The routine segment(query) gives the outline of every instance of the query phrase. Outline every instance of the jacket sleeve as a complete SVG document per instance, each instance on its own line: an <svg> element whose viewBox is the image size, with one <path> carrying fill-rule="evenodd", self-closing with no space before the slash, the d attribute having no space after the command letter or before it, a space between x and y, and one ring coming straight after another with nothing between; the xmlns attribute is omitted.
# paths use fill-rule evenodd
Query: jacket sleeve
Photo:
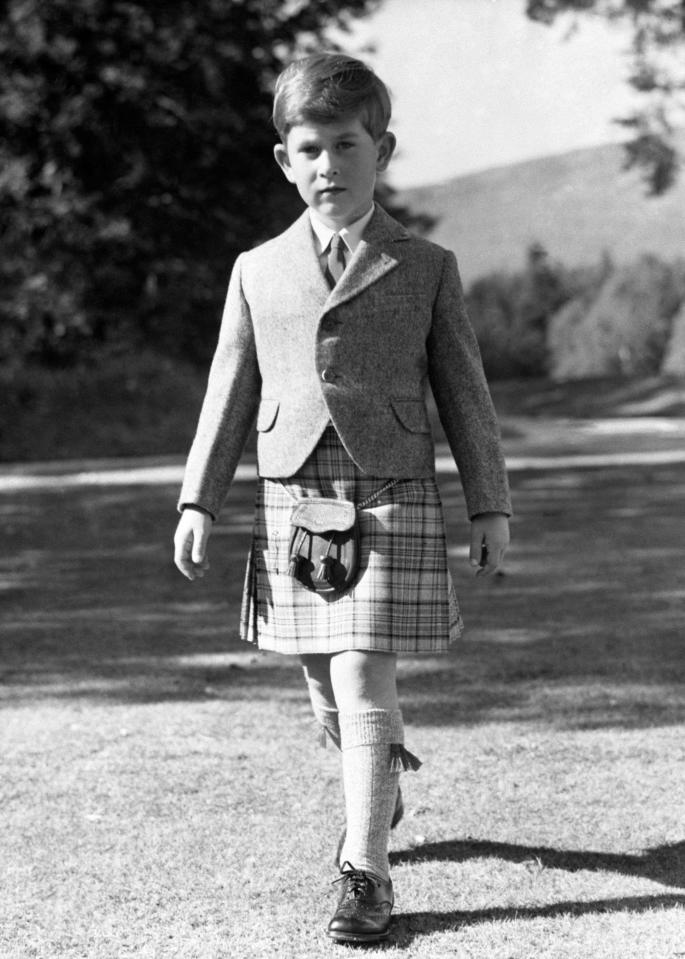
<svg viewBox="0 0 685 959"><path fill-rule="evenodd" d="M511 503L499 427L484 373L477 340L468 319L456 259L450 251L444 251L444 261L437 294L434 303L431 329L427 342L429 379L443 428L459 471L469 517L486 512L501 512L511 515Z"/></svg>
<svg viewBox="0 0 685 959"><path fill-rule="evenodd" d="M242 254L235 262L224 307L219 338L209 374L208 382L196 432L188 458L178 505L180 510L186 504L198 505L216 517L228 491L256 414L261 390L261 380L257 359L254 334L249 307L243 291L241 276Z"/></svg>

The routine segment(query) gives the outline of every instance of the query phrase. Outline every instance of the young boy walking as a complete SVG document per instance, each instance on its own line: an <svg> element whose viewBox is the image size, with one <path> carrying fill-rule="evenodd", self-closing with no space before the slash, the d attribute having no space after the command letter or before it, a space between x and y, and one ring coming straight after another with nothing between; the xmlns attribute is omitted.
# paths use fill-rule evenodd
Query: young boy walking
<svg viewBox="0 0 685 959"><path fill-rule="evenodd" d="M395 147L388 92L378 77L358 59L324 52L292 63L278 79L274 99L275 159L308 208L282 235L238 257L232 272L219 339L179 501L182 512L175 539L175 564L191 581L207 569L207 542L256 416L258 436L258 486L253 541L248 563L241 620L241 638L264 649L300 656L314 712L324 734L340 750L347 820L338 855L340 898L327 932L337 942L366 943L387 938L394 898L388 860L388 832L403 817L400 771L421 766L406 748L396 685L396 655L445 652L461 633L461 619L448 568L442 508L435 480L434 447L424 400L430 387L461 479L471 524L470 563L484 574L497 569L508 543L509 493L498 429L474 336L467 318L454 254L409 233L373 201L377 175L387 169Z"/></svg>

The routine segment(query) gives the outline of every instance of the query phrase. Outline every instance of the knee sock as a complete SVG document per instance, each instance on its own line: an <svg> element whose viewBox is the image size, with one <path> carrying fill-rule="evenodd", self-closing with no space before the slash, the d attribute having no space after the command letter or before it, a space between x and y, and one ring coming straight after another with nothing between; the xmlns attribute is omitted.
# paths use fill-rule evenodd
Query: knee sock
<svg viewBox="0 0 685 959"><path fill-rule="evenodd" d="M388 843L391 822L396 805L400 769L419 768L420 762L404 749L402 714L400 710L373 709L368 711L339 714L347 826L347 832L339 863L349 862L354 868L375 874L385 880L389 878Z"/></svg>

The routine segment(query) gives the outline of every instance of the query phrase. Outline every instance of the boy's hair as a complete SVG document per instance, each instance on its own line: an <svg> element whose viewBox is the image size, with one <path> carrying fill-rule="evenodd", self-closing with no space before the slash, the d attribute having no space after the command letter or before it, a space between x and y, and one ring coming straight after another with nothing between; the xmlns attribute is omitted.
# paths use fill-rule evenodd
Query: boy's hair
<svg viewBox="0 0 685 959"><path fill-rule="evenodd" d="M370 68L360 61L347 55L334 53L317 53L291 63L279 76L275 88L273 111L273 124L284 142L291 128L300 123L331 123L357 114L364 127L374 140L378 140L387 130L391 114L390 96L385 85Z"/></svg>

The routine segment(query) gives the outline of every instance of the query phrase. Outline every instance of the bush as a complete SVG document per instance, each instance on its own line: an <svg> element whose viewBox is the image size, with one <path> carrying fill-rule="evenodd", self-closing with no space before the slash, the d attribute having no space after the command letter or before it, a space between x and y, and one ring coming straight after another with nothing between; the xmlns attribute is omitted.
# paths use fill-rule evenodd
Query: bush
<svg viewBox="0 0 685 959"><path fill-rule="evenodd" d="M662 365L662 372L667 375L685 376L685 297L679 311L673 319L671 334Z"/></svg>
<svg viewBox="0 0 685 959"><path fill-rule="evenodd" d="M516 377L544 376L547 371L547 328L550 317L572 294L576 281L573 275L558 264L550 262L544 249L536 243L529 248L527 267L521 274L494 273L474 282L469 289L466 298L469 315L479 342L486 374L493 379Z"/></svg>
<svg viewBox="0 0 685 959"><path fill-rule="evenodd" d="M615 269L606 276L598 291L591 288L580 292L557 312L549 324L548 344L551 376L558 380L608 375L646 375L658 373L661 369L675 314L685 298L685 263L667 265L654 257L645 255L633 264Z"/></svg>
<svg viewBox="0 0 685 959"><path fill-rule="evenodd" d="M147 351L129 353L111 351L87 363L79 363L67 369L47 368L42 364L25 364L22 369L0 371L0 390L3 400L0 410L0 461L34 461L81 457L109 458L114 456L180 454L187 450L193 435L207 377L193 365Z"/></svg>
<svg viewBox="0 0 685 959"><path fill-rule="evenodd" d="M606 376L652 375L660 372L677 373L685 372L685 334L674 318L685 306L685 260L668 264L647 253L628 266L616 267L606 254L597 266L569 270L550 260L537 243L529 249L526 269L516 274L494 273L473 282L466 295L467 307L480 346L486 373L490 379L549 376L558 380Z"/></svg>

